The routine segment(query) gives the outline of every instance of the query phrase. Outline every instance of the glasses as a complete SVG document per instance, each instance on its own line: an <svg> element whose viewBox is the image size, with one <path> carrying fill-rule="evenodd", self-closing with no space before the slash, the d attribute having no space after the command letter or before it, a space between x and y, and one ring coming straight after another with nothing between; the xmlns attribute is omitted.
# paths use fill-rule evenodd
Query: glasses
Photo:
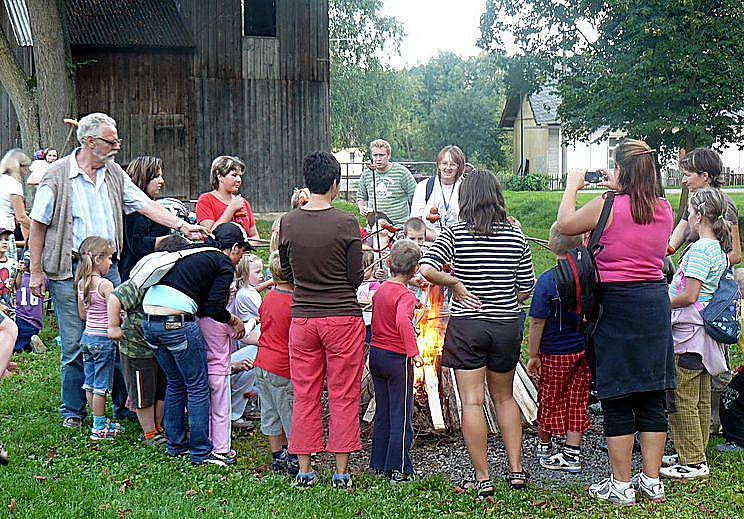
<svg viewBox="0 0 744 519"><path fill-rule="evenodd" d="M102 137L95 137L95 138L104 142L110 145L110 146L114 146L118 144L120 145L123 141L124 140L120 138L113 140L106 139Z"/></svg>

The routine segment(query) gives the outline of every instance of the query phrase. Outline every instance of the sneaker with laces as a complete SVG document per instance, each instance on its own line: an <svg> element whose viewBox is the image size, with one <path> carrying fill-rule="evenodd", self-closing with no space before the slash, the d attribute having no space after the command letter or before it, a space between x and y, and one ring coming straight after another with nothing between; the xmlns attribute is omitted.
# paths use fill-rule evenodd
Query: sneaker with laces
<svg viewBox="0 0 744 519"><path fill-rule="evenodd" d="M415 477L415 473L396 471L398 470L393 470L389 480L391 484L399 484L414 481Z"/></svg>
<svg viewBox="0 0 744 519"><path fill-rule="evenodd" d="M94 441L107 440L112 440L119 435L119 432L113 428L107 427L100 429L92 428L89 438Z"/></svg>
<svg viewBox="0 0 744 519"><path fill-rule="evenodd" d="M301 489L309 488L313 486L318 483L318 479L317 474L313 471L314 472L305 473L299 472L295 477L293 487Z"/></svg>
<svg viewBox="0 0 744 519"><path fill-rule="evenodd" d="M194 466L200 466L205 464L209 464L218 466L223 467L227 467L229 463L228 462L228 458L213 451L212 450L203 460L197 461L192 460L191 463Z"/></svg>
<svg viewBox="0 0 744 519"><path fill-rule="evenodd" d="M299 461L296 455L289 455L287 459L286 467L287 469L287 473L292 476L296 476L299 472Z"/></svg>
<svg viewBox="0 0 744 519"><path fill-rule="evenodd" d="M82 426L83 419L79 417L65 417L61 425L66 428L78 428Z"/></svg>
<svg viewBox="0 0 744 519"><path fill-rule="evenodd" d="M729 441L715 446L715 450L722 453L731 453L729 452L739 453L744 452L744 447L739 446L739 445L732 441Z"/></svg>
<svg viewBox="0 0 744 519"><path fill-rule="evenodd" d="M283 450L279 456L272 458L272 462L271 467L272 472L279 474L283 474L288 472L288 455L286 450Z"/></svg>
<svg viewBox="0 0 744 519"><path fill-rule="evenodd" d="M46 346L38 335L33 335L30 339L30 344L32 352L36 354L42 354L47 352L48 350Z"/></svg>
<svg viewBox="0 0 744 519"><path fill-rule="evenodd" d="M678 464L679 462L678 454L674 453L676 454L667 455L663 455L662 458L662 466L665 467L670 467Z"/></svg>
<svg viewBox="0 0 744 519"><path fill-rule="evenodd" d="M664 477L672 479L695 479L708 477L710 473L707 463L702 463L698 465L685 465L679 464L668 467L662 467L660 470L660 474Z"/></svg>
<svg viewBox="0 0 744 519"><path fill-rule="evenodd" d="M617 505L634 505L636 502L635 490L631 484L623 490L611 476L590 486L588 490L590 496L604 500L608 500Z"/></svg>
<svg viewBox="0 0 744 519"><path fill-rule="evenodd" d="M539 441L535 447L535 455L538 460L552 456L555 452L555 445L551 440L548 444Z"/></svg>
<svg viewBox="0 0 744 519"><path fill-rule="evenodd" d="M237 464L237 452L233 449L232 449L225 453L214 453L218 456L222 457L222 458L228 466Z"/></svg>
<svg viewBox="0 0 744 519"><path fill-rule="evenodd" d="M539 462L542 467L552 470L557 470L572 473L577 473L581 471L581 465L579 457L570 457L563 452L559 452L551 456L540 458Z"/></svg>
<svg viewBox="0 0 744 519"><path fill-rule="evenodd" d="M639 492L643 497L653 502L662 502L665 498L665 491L663 482L659 480L649 482L649 478L642 472L640 472L631 477L631 484L636 491L636 496Z"/></svg>
<svg viewBox="0 0 744 519"><path fill-rule="evenodd" d="M332 480L332 488L336 489L345 490L350 490L352 487L352 481L351 477L349 473L342 474L334 473Z"/></svg>
<svg viewBox="0 0 744 519"><path fill-rule="evenodd" d="M143 435L141 438L143 444L148 447L160 447L165 448L167 441L164 435L159 432L148 438Z"/></svg>

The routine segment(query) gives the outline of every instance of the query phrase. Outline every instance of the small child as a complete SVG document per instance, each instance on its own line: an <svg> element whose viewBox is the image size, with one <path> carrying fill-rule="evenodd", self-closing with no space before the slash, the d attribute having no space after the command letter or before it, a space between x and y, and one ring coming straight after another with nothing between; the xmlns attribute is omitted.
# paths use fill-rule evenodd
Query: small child
<svg viewBox="0 0 744 519"><path fill-rule="evenodd" d="M372 333L369 364L375 392L376 407L372 438L370 466L373 470L389 473L392 483L410 481L414 473L409 451L413 441L412 415L413 411L413 367L422 365L422 360L419 354L413 322L416 299L412 291L406 285L416 273L421 255L418 245L410 240L397 241L392 247L389 262L392 277L378 289L373 300Z"/></svg>
<svg viewBox="0 0 744 519"><path fill-rule="evenodd" d="M427 230L426 225L422 219L417 217L412 217L407 220L404 225L404 237L414 242L418 245L422 255L426 252L426 234ZM409 281L409 286L414 292L418 301L423 305L427 304L425 300L428 296L428 292L424 289L430 286L430 285L419 272ZM435 287L435 290L442 290L438 287Z"/></svg>
<svg viewBox="0 0 744 519"><path fill-rule="evenodd" d="M529 314L531 318L528 341L529 359L527 366L528 373L539 381L538 428L539 442L536 452L540 465L548 469L576 473L581 470L580 449L583 434L590 426L586 409L589 396L590 370L585 355L585 338L579 331L578 315L563 308L555 285L553 268L540 275L533 295ZM549 230L549 247L558 259L564 259L568 251L581 243L582 236L565 236L558 232L556 222ZM552 436L566 436L563 450L557 451Z"/></svg>
<svg viewBox="0 0 744 519"><path fill-rule="evenodd" d="M13 236L13 230L0 228L0 310L10 317L14 317L14 284L17 268L17 261L9 255L9 249Z"/></svg>
<svg viewBox="0 0 744 519"><path fill-rule="evenodd" d="M118 423L108 421L105 414L107 396L112 390L116 348L113 342L108 336L107 300L114 287L111 281L104 278L112 264L113 247L109 241L101 237L91 236L81 242L79 253L80 257L75 278L78 295L78 309L81 320L85 320L85 327L81 341L83 356L84 378L83 388L93 413L93 425L90 437L93 441L104 440L111 440L124 430Z"/></svg>
<svg viewBox="0 0 744 519"><path fill-rule="evenodd" d="M31 351L38 353L46 352L46 347L38 335L43 327L43 299L32 294L29 286L30 278L30 251L26 251L21 262L20 262L15 284L16 288L16 315L15 320L18 327L18 337L15 344L14 352ZM47 280L45 276L41 290L43 294L46 290Z"/></svg>
<svg viewBox="0 0 744 519"><path fill-rule="evenodd" d="M669 287L672 310L672 336L674 343L676 382L673 411L668 413L669 426L677 455L676 462L660 470L661 476L674 479L692 479L708 477L710 472L706 455L710 431L712 377L727 370L726 359L719 344L706 333L701 313L711 300L728 265L727 253L732 250L733 237L730 225L725 221L726 202L720 189L705 188L697 191L690 197L688 222L692 230L699 235L699 239L689 246Z"/></svg>
<svg viewBox="0 0 744 519"><path fill-rule="evenodd" d="M257 255L249 253L244 255L236 266L235 271L235 281L238 290L228 310L244 322L246 335L237 344L238 350L232 355L232 361L247 361L252 364L256 357L258 340L262 329L259 323L259 310L262 303L262 299L257 286L264 284L263 279L263 262ZM251 368L243 371L231 380L231 400L233 425L237 427L252 427L251 423L244 418L243 414L254 415L258 413L257 398L258 393L255 383L255 370Z"/></svg>
<svg viewBox="0 0 744 519"><path fill-rule="evenodd" d="M294 394L290 375L289 352L289 330L291 322L291 309L293 286L282 277L279 255L278 251L273 251L269 258L269 267L276 286L266 294L260 309L260 319L262 323L262 331L259 341L258 354L254 363L257 374L257 384L261 397L261 432L267 436L272 453L272 471L277 472L287 472L293 476L299 472L298 456L287 452L288 439L291 433Z"/></svg>

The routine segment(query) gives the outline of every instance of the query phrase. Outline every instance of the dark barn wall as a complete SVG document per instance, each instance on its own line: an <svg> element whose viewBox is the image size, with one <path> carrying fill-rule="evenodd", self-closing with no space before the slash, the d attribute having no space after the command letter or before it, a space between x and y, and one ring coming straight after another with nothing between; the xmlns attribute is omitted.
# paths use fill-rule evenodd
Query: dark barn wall
<svg viewBox="0 0 744 519"><path fill-rule="evenodd" d="M209 167L213 158L221 154L236 154L246 162L247 170L242 190L257 211L286 211L292 188L303 185L301 170L302 156L316 149L327 150L329 145L328 106L329 71L328 54L328 0L277 0L277 38L243 37L241 0L227 0L215 3L196 0L188 0L180 3L181 13L192 34L197 47L192 64L192 80L196 118L196 166L192 185L199 186L198 193L209 190Z"/></svg>
<svg viewBox="0 0 744 519"><path fill-rule="evenodd" d="M79 114L104 110L117 120L120 136L125 139L118 161L124 165L136 155L154 154L164 158L165 194L193 200L209 189L209 167L214 157L223 154L239 155L248 165L242 191L257 211L283 211L287 209L292 188L303 185L301 170L302 156L313 150L327 150L329 146L329 95L328 0L276 0L277 37L243 37L242 0L180 0L175 2L196 47L190 50L163 50L140 48L117 49L73 47L73 58L78 65L75 80ZM0 92L0 143L5 149L19 142L17 123L6 93ZM4 6L0 4L0 25L14 43ZM13 49L27 60L31 71L31 49Z"/></svg>
<svg viewBox="0 0 744 519"><path fill-rule="evenodd" d="M15 111L9 97L0 85L0 143L2 146L0 158L8 149L21 146L21 138L20 129ZM33 62L32 49L29 47L18 47L9 18L4 4L0 3L0 27L7 36L11 46L11 50L22 67L29 75L33 75Z"/></svg>
<svg viewBox="0 0 744 519"><path fill-rule="evenodd" d="M163 195L187 199L192 195L191 172L195 154L193 139L193 105L189 80L190 53L150 50L144 51L73 49L73 54L79 65L76 71L75 80L79 112L83 114L101 110L116 119L118 132L124 141L116 162L125 165L138 155L153 155L163 158L165 184Z"/></svg>

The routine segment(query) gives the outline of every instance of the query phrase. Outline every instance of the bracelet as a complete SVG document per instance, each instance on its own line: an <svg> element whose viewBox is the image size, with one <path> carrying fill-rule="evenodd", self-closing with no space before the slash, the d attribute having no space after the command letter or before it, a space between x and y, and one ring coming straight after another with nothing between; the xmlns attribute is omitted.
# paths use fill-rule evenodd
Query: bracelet
<svg viewBox="0 0 744 519"><path fill-rule="evenodd" d="M667 255L672 255L676 253L677 249L671 245L668 245L667 250Z"/></svg>

